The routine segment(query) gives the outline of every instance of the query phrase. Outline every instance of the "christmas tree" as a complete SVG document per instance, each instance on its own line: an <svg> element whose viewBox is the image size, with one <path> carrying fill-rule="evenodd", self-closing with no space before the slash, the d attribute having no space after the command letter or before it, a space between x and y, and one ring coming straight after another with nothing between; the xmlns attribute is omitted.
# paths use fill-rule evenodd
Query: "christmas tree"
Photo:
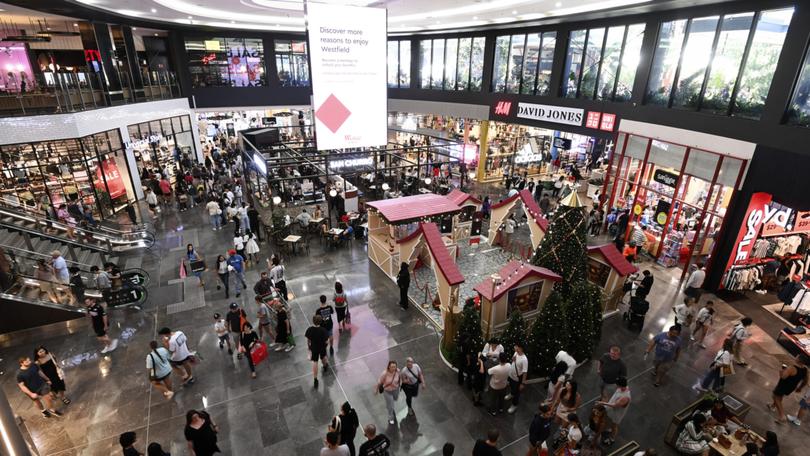
<svg viewBox="0 0 810 456"><path fill-rule="evenodd" d="M542 376L548 375L554 367L556 354L564 347L565 336L561 332L566 328L562 324L565 320L564 305L561 295L554 290L546 300L537 318L532 325L526 347L531 373Z"/></svg>
<svg viewBox="0 0 810 456"><path fill-rule="evenodd" d="M579 201L576 190L575 190L562 200L550 223L547 231L536 251L531 261L534 265L546 268L562 276L562 281L557 283L556 289L561 292L563 298L567 299L571 294L571 287L575 283L586 279L587 265L586 217L585 212Z"/></svg>
<svg viewBox="0 0 810 456"><path fill-rule="evenodd" d="M511 358L514 352L514 345L519 342L525 344L527 338L525 321L520 311L515 308L510 315L507 327L500 337L499 342L503 345L505 353Z"/></svg>
<svg viewBox="0 0 810 456"><path fill-rule="evenodd" d="M590 357L601 335L602 315L602 295L599 287L585 280L581 280L573 285L571 297L565 306L566 328L567 340L566 351L579 361Z"/></svg>
<svg viewBox="0 0 810 456"><path fill-rule="evenodd" d="M474 361L478 353L483 348L484 344L481 328L481 322L479 310L473 305L465 305L461 315L461 318L455 340L456 354L454 362L457 368L463 367L459 366L468 354Z"/></svg>

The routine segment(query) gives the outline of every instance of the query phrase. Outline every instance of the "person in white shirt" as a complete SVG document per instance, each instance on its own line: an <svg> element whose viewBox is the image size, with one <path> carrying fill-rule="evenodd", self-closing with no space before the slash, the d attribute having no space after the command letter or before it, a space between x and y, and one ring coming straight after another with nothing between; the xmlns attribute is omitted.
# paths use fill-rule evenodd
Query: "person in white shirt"
<svg viewBox="0 0 810 456"><path fill-rule="evenodd" d="M193 377L192 366L192 354L187 346L187 339L185 335L182 331L172 331L169 327L164 327L158 333L162 338L163 344L171 354L170 362L174 371L181 376L183 385L192 384L197 380Z"/></svg>
<svg viewBox="0 0 810 456"><path fill-rule="evenodd" d="M214 231L221 229L221 214L222 212L218 202L212 199L206 204L206 209L208 213L211 224Z"/></svg>
<svg viewBox="0 0 810 456"><path fill-rule="evenodd" d="M418 396L419 389L425 387L423 371L419 365L415 363L413 357L408 357L406 360L406 365L401 369L400 376L402 384L401 388L405 394L406 398L406 402L408 409L408 415L413 417L414 413L412 403L412 399Z"/></svg>
<svg viewBox="0 0 810 456"><path fill-rule="evenodd" d="M675 325L677 326L682 335L685 328L688 328L692 323L694 312L691 305L694 301L692 298L687 296L684 300L684 302L673 307L673 310L675 314Z"/></svg>
<svg viewBox="0 0 810 456"><path fill-rule="evenodd" d="M511 244L511 238L514 232L517 223L514 218L514 214L510 213L507 219L503 222L502 239L502 249L508 249Z"/></svg>
<svg viewBox="0 0 810 456"><path fill-rule="evenodd" d="M232 354L232 349L226 321L219 313L214 313L214 330L218 338L219 342L219 348L223 349L226 344L227 344L229 354Z"/></svg>
<svg viewBox="0 0 810 456"><path fill-rule="evenodd" d="M626 413L631 401L631 394L625 377L619 377L616 382L617 387L609 401L605 402L597 400L596 404L600 404L606 407L609 415L613 424L612 437L609 439L614 441L618 433L618 428Z"/></svg>
<svg viewBox="0 0 810 456"><path fill-rule="evenodd" d="M701 293L701 288L705 279L706 274L703 263L698 263L695 271L691 273L685 285L684 292L685 295L697 301L700 297Z"/></svg>
<svg viewBox="0 0 810 456"><path fill-rule="evenodd" d="M493 366L498 363L499 355L505 351L503 345L499 344L495 338L491 338L484 346L480 354L486 358L486 367L488 368Z"/></svg>
<svg viewBox="0 0 810 456"><path fill-rule="evenodd" d="M524 352L522 343L516 343L514 346L514 352L510 369L508 381L510 388L510 394L505 399L511 399L512 403L507 412L511 414L515 412L519 403L520 395L524 388L528 372L528 359Z"/></svg>
<svg viewBox="0 0 810 456"><path fill-rule="evenodd" d="M505 353L500 353L499 358L499 364L486 370L490 377L489 386L492 399L491 405L489 413L493 416L503 412L503 409L508 383L509 374L512 368L508 361L509 359Z"/></svg>
<svg viewBox="0 0 810 456"><path fill-rule="evenodd" d="M743 317L740 322L735 325L729 336L733 343L733 346L732 350L734 362L742 366L748 365L741 355L741 347L744 340L748 339L751 335L748 329L754 321L749 317Z"/></svg>
<svg viewBox="0 0 810 456"><path fill-rule="evenodd" d="M690 336L690 340L697 341L700 347L705 349L707 347L702 343L713 322L714 309L712 300L708 300L703 308L700 309L695 320L695 327L692 336Z"/></svg>
<svg viewBox="0 0 810 456"><path fill-rule="evenodd" d="M572 376L577 366L576 360L569 354L561 349L555 357L555 363L564 362L567 364L568 368L565 373L568 377Z"/></svg>
<svg viewBox="0 0 810 456"><path fill-rule="evenodd" d="M306 209L302 209L302 212L297 216L295 220L298 222L302 230L305 230L308 226L311 220L311 216L310 215L307 211Z"/></svg>
<svg viewBox="0 0 810 456"><path fill-rule="evenodd" d="M728 337L723 343L722 348L718 351L710 365L707 373L693 385L693 389L698 392L704 392L710 389L717 391L723 391L725 376L723 370L729 368L732 363L732 353L734 342Z"/></svg>
<svg viewBox="0 0 810 456"><path fill-rule="evenodd" d="M70 278L70 274L65 260L62 256L60 251L55 250L51 252L52 262L52 266L54 270L54 275L58 281L64 284L68 284Z"/></svg>

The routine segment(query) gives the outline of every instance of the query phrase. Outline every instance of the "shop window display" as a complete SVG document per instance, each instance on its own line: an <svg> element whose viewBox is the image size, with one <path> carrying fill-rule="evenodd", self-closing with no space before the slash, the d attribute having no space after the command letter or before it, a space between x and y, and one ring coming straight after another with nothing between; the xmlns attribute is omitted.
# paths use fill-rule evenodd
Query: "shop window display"
<svg viewBox="0 0 810 456"><path fill-rule="evenodd" d="M188 58L188 67L191 75L193 87L253 87L266 85L263 44L262 39L244 38L218 38L189 39L185 41L185 47Z"/></svg>
<svg viewBox="0 0 810 456"><path fill-rule="evenodd" d="M276 70L280 85L284 87L306 87L310 86L310 78L307 46L307 42L302 40L274 40L274 49L276 66Z"/></svg>
<svg viewBox="0 0 810 456"><path fill-rule="evenodd" d="M644 103L756 119L760 117L793 12L791 8L784 9L685 19L661 23L660 30Z"/></svg>
<svg viewBox="0 0 810 456"><path fill-rule="evenodd" d="M193 161L193 143L190 120L187 115L127 126L139 173L142 177L142 181L151 174L166 174L173 185L176 180L175 169L184 155L190 155Z"/></svg>
<svg viewBox="0 0 810 456"><path fill-rule="evenodd" d="M2 196L4 204L20 207L53 217L53 208L74 202L82 204L93 213L94 218L106 218L124 207L134 196L118 130L111 130L80 138L0 147L0 159L2 163Z"/></svg>

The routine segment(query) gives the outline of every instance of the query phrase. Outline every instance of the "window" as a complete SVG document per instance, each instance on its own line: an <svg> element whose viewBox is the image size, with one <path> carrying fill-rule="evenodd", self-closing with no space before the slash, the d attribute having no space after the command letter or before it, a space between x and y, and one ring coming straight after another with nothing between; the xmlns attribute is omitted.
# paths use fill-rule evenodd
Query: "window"
<svg viewBox="0 0 810 456"><path fill-rule="evenodd" d="M274 45L276 68L280 85L284 87L303 87L310 86L310 79L306 41L300 40L274 40Z"/></svg>
<svg viewBox="0 0 810 456"><path fill-rule="evenodd" d="M652 66L645 102L670 107L757 119L762 112L785 37L793 12L791 8L779 10L752 12L669 21L662 24Z"/></svg>
<svg viewBox="0 0 810 456"><path fill-rule="evenodd" d="M450 90L467 90L480 91L483 67L484 37L458 38L423 40L419 41L419 87L423 89Z"/></svg>
<svg viewBox="0 0 810 456"><path fill-rule="evenodd" d="M388 86L394 88L408 88L410 84L410 41L388 41L387 69L388 73Z"/></svg>
<svg viewBox="0 0 810 456"><path fill-rule="evenodd" d="M789 124L806 127L810 127L810 51L808 51L805 57L804 64L794 91L788 113L787 120Z"/></svg>
<svg viewBox="0 0 810 456"><path fill-rule="evenodd" d="M548 88L556 38L556 32L545 32L526 35L497 36L495 62L493 69L493 91L534 95L548 95Z"/></svg>
<svg viewBox="0 0 810 456"><path fill-rule="evenodd" d="M563 95L568 98L595 99L605 101L628 101L631 97L645 29L645 24L627 25L571 31L565 66L565 78L562 89Z"/></svg>
<svg viewBox="0 0 810 456"><path fill-rule="evenodd" d="M188 61L188 66L194 88L203 87L250 87L266 85L264 61L263 43L261 39L242 38L206 38L186 40L185 45Z"/></svg>

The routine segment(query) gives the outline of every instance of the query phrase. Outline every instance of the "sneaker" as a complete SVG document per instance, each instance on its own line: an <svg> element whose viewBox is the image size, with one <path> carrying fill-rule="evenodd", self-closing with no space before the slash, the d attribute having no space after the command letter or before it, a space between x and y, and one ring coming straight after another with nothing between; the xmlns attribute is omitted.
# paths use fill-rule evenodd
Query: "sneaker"
<svg viewBox="0 0 810 456"><path fill-rule="evenodd" d="M692 388L694 391L700 393L708 391L704 388L702 386L700 383L697 383L693 385Z"/></svg>
<svg viewBox="0 0 810 456"><path fill-rule="evenodd" d="M254 372L251 373L251 378L254 379L258 378L257 377L257 374Z"/></svg>
<svg viewBox="0 0 810 456"><path fill-rule="evenodd" d="M42 410L41 412L43 417L46 418L50 418L52 416L50 412L47 410Z"/></svg>
<svg viewBox="0 0 810 456"><path fill-rule="evenodd" d="M219 343L219 347L221 351L224 347L224 344L221 340Z"/></svg>
<svg viewBox="0 0 810 456"><path fill-rule="evenodd" d="M241 293L236 293L235 297L238 298L240 297Z"/></svg>
<svg viewBox="0 0 810 456"><path fill-rule="evenodd" d="M318 378L314 378L314 383L313 381L314 388L318 388L319 383Z"/></svg>
<svg viewBox="0 0 810 456"><path fill-rule="evenodd" d="M507 394L504 398L504 400L508 401L512 399L512 395L511 394Z"/></svg>
<svg viewBox="0 0 810 456"><path fill-rule="evenodd" d="M509 407L507 411L509 414L513 414L517 409L517 407L513 405Z"/></svg>
<svg viewBox="0 0 810 456"><path fill-rule="evenodd" d="M168 400L172 399L173 395L174 397L174 392L170 391L167 392L163 394L166 398Z"/></svg>
<svg viewBox="0 0 810 456"><path fill-rule="evenodd" d="M278 345L274 350L275 352L279 352L283 350L284 350L285 347L283 345L279 344Z"/></svg>
<svg viewBox="0 0 810 456"><path fill-rule="evenodd" d="M108 352L109 351L110 351L108 346L106 346L102 349L101 349L100 353L104 354Z"/></svg>
<svg viewBox="0 0 810 456"><path fill-rule="evenodd" d="M240 353L237 354L237 359L240 360L243 358L243 355Z"/></svg>
<svg viewBox="0 0 810 456"><path fill-rule="evenodd" d="M691 334L689 338L691 340L689 341L694 341L696 340Z"/></svg>
<svg viewBox="0 0 810 456"><path fill-rule="evenodd" d="M334 349L331 345L330 348L330 356L334 356Z"/></svg>
<svg viewBox="0 0 810 456"><path fill-rule="evenodd" d="M114 351L117 347L119 342L118 339L113 339L108 350L106 351L110 352Z"/></svg>
<svg viewBox="0 0 810 456"><path fill-rule="evenodd" d="M217 285L216 288L217 290L221 290L221 285Z"/></svg>
<svg viewBox="0 0 810 456"><path fill-rule="evenodd" d="M495 416L497 416L497 412L493 410L494 411L490 411L489 414L494 417Z"/></svg>
<svg viewBox="0 0 810 456"><path fill-rule="evenodd" d="M233 351L229 346L228 350L228 354L231 355L233 354Z"/></svg>
<svg viewBox="0 0 810 456"><path fill-rule="evenodd" d="M328 370L329 366L328 364L325 364L322 366L322 370L325 374Z"/></svg>
<svg viewBox="0 0 810 456"><path fill-rule="evenodd" d="M797 416L789 415L787 415L787 420L791 422L793 424L797 426L801 426L801 422L798 418Z"/></svg>
<svg viewBox="0 0 810 456"><path fill-rule="evenodd" d="M62 413L56 410L52 409L49 410L49 411L51 415L55 416L60 417L63 415Z"/></svg>
<svg viewBox="0 0 810 456"><path fill-rule="evenodd" d="M290 345L288 344L285 349L284 351L286 352L290 352L295 346L294 345Z"/></svg>
<svg viewBox="0 0 810 456"><path fill-rule="evenodd" d="M388 424L393 426L394 424L395 426L395 420L388 420Z"/></svg>
<svg viewBox="0 0 810 456"><path fill-rule="evenodd" d="M702 349L706 349L706 345L702 343L698 345L700 346L699 347Z"/></svg>

